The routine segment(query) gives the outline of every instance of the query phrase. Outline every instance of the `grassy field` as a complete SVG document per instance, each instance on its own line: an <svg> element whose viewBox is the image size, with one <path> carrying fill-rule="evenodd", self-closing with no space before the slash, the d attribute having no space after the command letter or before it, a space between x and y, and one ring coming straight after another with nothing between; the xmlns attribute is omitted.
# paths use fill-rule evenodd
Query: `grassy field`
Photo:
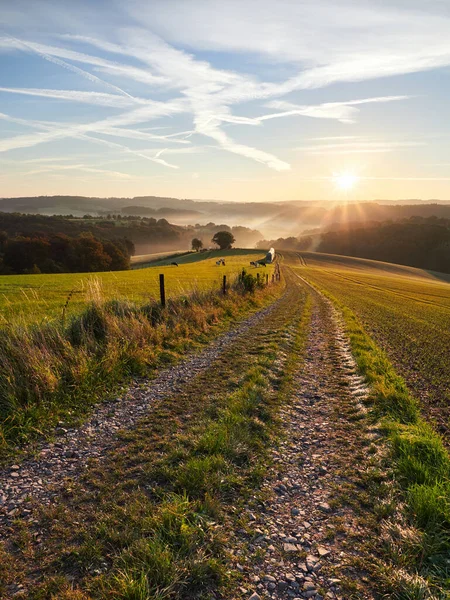
<svg viewBox="0 0 450 600"><path fill-rule="evenodd" d="M159 291L159 273L165 273L166 289L166 297L173 297L196 290L207 290L220 287L224 274L233 280L243 267L253 270L249 262L263 257L265 252L248 250L231 250L188 254L176 259L180 267L171 266L172 259L163 259L146 268L127 271L94 273L23 275L0 276L0 322L22 321L28 323L60 318L67 299L71 293L67 314L75 314L85 307L88 301L100 297L104 299L125 299L143 303L149 299L158 297ZM217 257L225 257L227 266L216 266ZM258 271L271 274L273 267L269 266Z"/></svg>
<svg viewBox="0 0 450 600"><path fill-rule="evenodd" d="M328 291L358 316L367 331L385 352L393 363L398 373L404 377L410 390L418 398L425 415L435 423L438 431L448 436L450 424L449 408L450 400L450 284L445 280L446 276L417 269L373 261L313 253L302 253L297 257L291 257L297 272Z"/></svg>

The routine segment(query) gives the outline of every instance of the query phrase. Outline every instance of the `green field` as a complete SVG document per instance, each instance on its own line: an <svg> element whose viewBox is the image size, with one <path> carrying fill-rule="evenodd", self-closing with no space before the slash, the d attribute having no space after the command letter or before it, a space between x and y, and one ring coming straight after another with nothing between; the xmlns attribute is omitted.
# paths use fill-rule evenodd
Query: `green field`
<svg viewBox="0 0 450 600"><path fill-rule="evenodd" d="M419 400L426 416L435 422L439 431L445 435L449 434L450 374L449 363L450 347L450 276L407 267L374 261L323 254L302 252L298 255L290 254L285 256L298 273L330 293L357 315L368 332L388 355L397 370L405 379L409 388Z"/></svg>
<svg viewBox="0 0 450 600"><path fill-rule="evenodd" d="M164 272L167 298L197 290L206 290L221 286L223 274L232 281L243 267L253 270L248 262L264 257L264 252L248 250L231 250L229 251L213 251L205 253L193 253L177 258L178 268L169 264L174 259L162 259L148 267L128 271L93 273L50 274L30 275L14 275L0 276L0 321L4 323L14 321L29 323L60 318L67 299L72 293L66 313L73 314L80 311L90 299L100 297L104 299L116 298L144 302L159 295L159 274ZM225 257L227 266L216 266L217 257ZM273 267L258 269L259 273L271 274Z"/></svg>

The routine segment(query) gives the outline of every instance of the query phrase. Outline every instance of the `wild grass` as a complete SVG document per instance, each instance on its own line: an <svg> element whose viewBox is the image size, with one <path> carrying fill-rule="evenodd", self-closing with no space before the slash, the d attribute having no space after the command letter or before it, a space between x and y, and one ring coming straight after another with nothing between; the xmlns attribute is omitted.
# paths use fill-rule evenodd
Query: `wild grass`
<svg viewBox="0 0 450 600"><path fill-rule="evenodd" d="M406 536L403 531L399 535L401 542L389 533L385 549L385 560L392 565L385 572L380 568L380 587L384 588L389 597L416 600L420 598L445 598L450 590L450 458L442 439L429 423L421 416L419 403L410 393L404 380L397 374L385 353L375 344L353 312L327 290L326 278L320 281L320 288L342 312L352 351L360 371L371 385L372 392L369 399L373 418L380 422L390 444L390 456L396 479L396 502L400 520L404 519L403 527L407 530L412 526L413 536Z"/></svg>
<svg viewBox="0 0 450 600"><path fill-rule="evenodd" d="M186 351L226 327L227 323L272 300L280 291L278 286L264 289L260 288L248 295L238 281L225 296L217 291L198 291L176 298L169 299L164 309L155 301L142 304L117 300L102 300L98 289L92 296L93 300L82 313L67 319L66 324L54 323L27 326L11 325L0 329L0 457L4 457L16 446L22 446L48 430L59 421L70 423L76 422L96 403L132 377L148 375L157 367L174 361Z"/></svg>

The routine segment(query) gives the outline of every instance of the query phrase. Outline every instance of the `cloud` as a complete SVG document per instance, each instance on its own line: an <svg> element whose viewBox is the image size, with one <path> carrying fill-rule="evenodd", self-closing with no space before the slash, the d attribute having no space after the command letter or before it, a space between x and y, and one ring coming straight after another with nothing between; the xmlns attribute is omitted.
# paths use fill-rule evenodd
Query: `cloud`
<svg viewBox="0 0 450 600"><path fill-rule="evenodd" d="M30 51L34 52L44 58L71 70L96 83L100 83L116 90L125 95L130 95L122 89L62 60L64 59L94 66L106 73L118 75L137 81L154 86L167 84L169 80L163 77L158 77L151 74L148 70L116 62L64 48L37 43L26 40L4 37L0 39L0 47L11 49Z"/></svg>
<svg viewBox="0 0 450 600"><path fill-rule="evenodd" d="M169 152L166 148L145 157L143 152L103 138L127 138L130 145L138 146L142 140L189 145L188 138L195 133L209 138L218 148L255 161L277 171L290 170L290 164L272 153L234 139L225 125L264 127L267 121L280 118L301 117L336 120L344 124L353 123L362 105L409 100L407 95L378 96L346 101L306 104L283 100L287 94L340 82L351 82L430 69L450 64L450 10L436 0L429 0L426 9L418 1L342 0L337 8L335 0L306 0L302 2L262 0L190 0L187 11L185 0L151 3L137 0L97 13L100 19L92 19L96 9L83 1L83 10L43 0L39 12L35 3L18 0L29 21L35 20L37 28L23 27L30 39L20 39L15 35L0 37L0 50L32 53L81 77L92 86L106 86L115 92L4 87L0 91L122 110L121 114L87 123L68 123L11 121L38 131L0 140L0 152L31 147L71 137L106 146L172 168L178 167L159 157ZM319 146L302 148L308 153L349 153L390 152L408 146L388 144L362 144L355 146ZM145 126L150 120L178 116L192 118L194 128L166 135L153 134ZM248 70L258 61L282 66L283 79L264 81ZM202 51L218 51L229 54L251 53L251 61L231 59L234 69L224 68L225 60L209 62L198 57ZM11 23L21 11L10 10ZM254 103L237 112L235 108L249 102Z"/></svg>
<svg viewBox="0 0 450 600"><path fill-rule="evenodd" d="M72 165L48 165L42 168L31 170L22 174L28 176L35 175L56 171L60 172L63 171L68 171L72 170L85 172L90 173L95 173L106 174L112 177L120 179L132 179L131 175L121 172L115 171L92 167L88 165L80 164L76 164Z"/></svg>
<svg viewBox="0 0 450 600"><path fill-rule="evenodd" d="M282 85L295 89L318 87L339 81L353 81L423 70L450 64L450 11L447 3L436 0L428 0L426 5L417 1L392 0L388 3L380 0L363 1L349 0L306 0L301 2L262 0L227 0L190 0L188 11L183 0L173 0L158 5L158 10L143 0L130 0L127 5L133 16L168 41L198 50L251 53L260 57L261 61L295 64L300 72Z"/></svg>
<svg viewBox="0 0 450 600"><path fill-rule="evenodd" d="M383 153L392 152L398 150L425 146L427 144L421 141L419 142L412 141L402 142L378 141L362 141L349 142L349 141L333 143L325 143L310 145L296 147L295 150L301 151L313 155L338 154L358 154Z"/></svg>
<svg viewBox="0 0 450 600"><path fill-rule="evenodd" d="M78 137L83 134L92 133L111 135L117 135L121 137L131 137L133 133L125 134L126 130L120 129L114 133L114 128L123 125L130 125L149 121L160 116L165 116L182 111L181 103L171 102L166 103L149 101L145 106L120 115L89 123L75 124L67 124L19 119L0 113L0 118L43 130L41 133L26 134L0 140L0 153L16 149L30 147L70 137ZM147 133L143 135L147 141L165 137ZM116 147L121 148L118 143Z"/></svg>
<svg viewBox="0 0 450 600"><path fill-rule="evenodd" d="M44 97L54 99L91 104L101 106L117 108L130 108L140 104L145 104L144 100L137 99L130 96L122 96L115 94L85 91L41 89L33 88L16 88L0 87L0 92Z"/></svg>
<svg viewBox="0 0 450 600"><path fill-rule="evenodd" d="M283 112L266 115L258 118L257 121L262 121L275 118L298 115L315 118L330 119L335 119L344 123L350 123L354 122L354 117L359 112L359 108L354 108L359 105L374 103L383 103L410 99L410 96L387 96L385 97L377 97L339 102L332 102L315 105L298 105L283 101L273 101L266 104L267 107L284 110Z"/></svg>

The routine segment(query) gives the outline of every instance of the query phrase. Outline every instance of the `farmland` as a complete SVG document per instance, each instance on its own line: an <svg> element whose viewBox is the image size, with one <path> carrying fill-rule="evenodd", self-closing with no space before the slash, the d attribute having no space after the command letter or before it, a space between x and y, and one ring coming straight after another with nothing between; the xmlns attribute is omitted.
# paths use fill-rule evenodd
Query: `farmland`
<svg viewBox="0 0 450 600"><path fill-rule="evenodd" d="M226 267L216 266L218 252L195 254L172 256L149 256L133 271L93 276L103 298L115 301L88 303L71 321L2 329L0 371L1 446L3 491L0 497L0 534L7 532L11 543L0 545L0 596L10 599L24 593L32 600L59 598L67 600L154 599L219 596L229 600L255 592L260 597L399 598L447 598L450 518L449 456L435 425L446 431L446 407L439 390L448 387L447 358L450 300L449 283L436 274L405 267L330 255L285 252L281 257L281 280L267 287L241 283L225 293L204 293L178 297L162 308L158 302L143 303L151 288L156 297L159 273L165 273L171 297L193 288L218 291L223 273L235 274L244 266L253 273L271 274L272 268L253 269L247 264L262 253L240 250L226 253Z"/></svg>
<svg viewBox="0 0 450 600"><path fill-rule="evenodd" d="M124 299L142 303L159 295L159 273L164 273L166 282L166 297L174 297L197 290L208 290L221 285L223 275L233 279L243 267L249 268L249 262L263 257L264 253L260 251L244 250L232 250L230 251L216 251L200 254L190 254L176 259L180 267L171 266L172 259L162 260L147 268L115 272L38 275L16 275L0 276L0 311L1 321L6 322L16 321L28 323L60 318L67 299L71 294L67 314L75 314L83 308L90 299ZM219 256L226 258L226 265L218 267L215 262ZM263 273L271 273L273 267L269 267Z"/></svg>
<svg viewBox="0 0 450 600"><path fill-rule="evenodd" d="M397 265L331 255L302 252L299 256L292 255L293 265L297 272L333 295L343 305L348 307L359 317L367 331L387 354L397 370L405 379L409 388L419 400L424 413L437 424L440 431L448 436L449 429L450 377L449 361L450 351L450 283L446 280L449 276Z"/></svg>

